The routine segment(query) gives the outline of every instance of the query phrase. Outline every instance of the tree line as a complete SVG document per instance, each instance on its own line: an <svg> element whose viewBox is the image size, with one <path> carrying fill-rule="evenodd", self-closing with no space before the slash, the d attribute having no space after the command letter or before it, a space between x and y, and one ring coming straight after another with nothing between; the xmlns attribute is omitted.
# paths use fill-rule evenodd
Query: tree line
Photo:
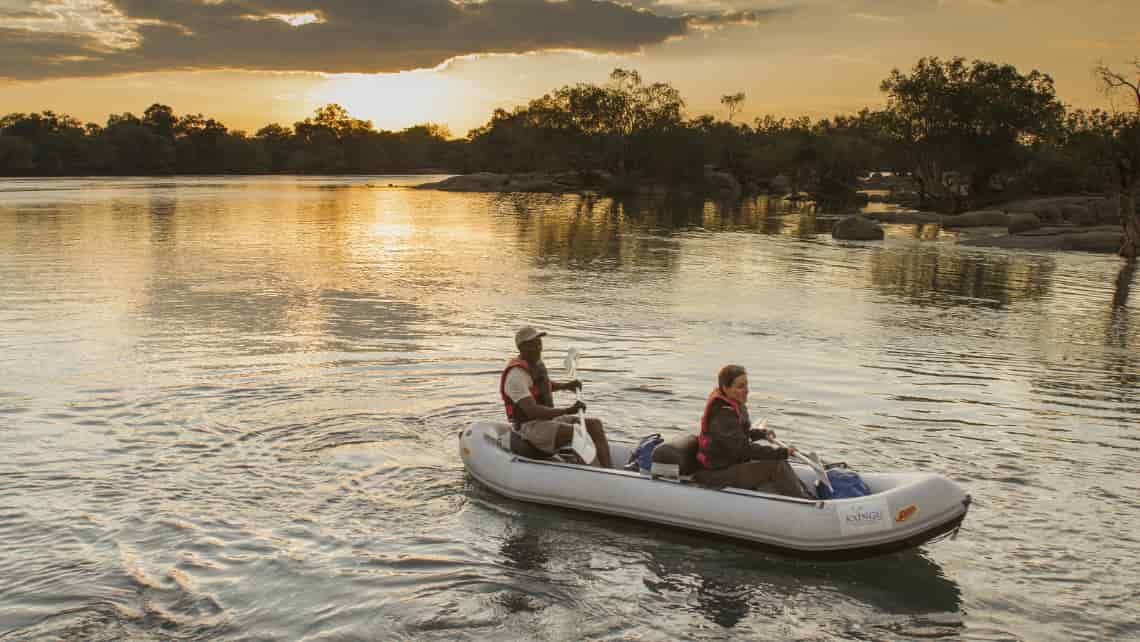
<svg viewBox="0 0 1140 642"><path fill-rule="evenodd" d="M251 136L200 114L176 115L171 107L154 103L140 116L128 113L110 115L105 125L84 124L73 117L48 111L30 114L14 113L0 118L0 175L118 175L308 173L386 173L433 167L452 168L463 166L464 141L451 141L447 128L432 124L417 125L399 132L377 131L370 121L352 118L342 106L331 104L317 109L314 115L289 127L270 123Z"/></svg>
<svg viewBox="0 0 1140 642"><path fill-rule="evenodd" d="M646 83L636 71L616 69L607 84L570 84L510 110L497 109L486 124L455 140L439 125L424 124L396 132L378 130L334 104L291 126L271 124L249 135L200 114L177 116L170 107L155 103L139 117L129 113L110 116L104 126L53 113L10 114L0 119L0 175L225 173L387 173L433 168L449 172L574 172L605 177L603 188L617 193L647 180L699 190L709 166L734 175L746 188L759 191L775 188L808 193L817 200L840 203L853 198L862 175L879 170L912 177L923 206L955 211L1030 194L1105 192L1121 195L1128 211L1133 211L1140 174L1140 92L1129 74L1100 65L1095 71L1107 91L1122 91L1137 107L1117 112L1071 109L1058 101L1051 76L1036 70L1025 74L1008 64L931 57L920 59L910 71L893 70L881 85L886 107L823 119L760 117L749 123L732 122L747 97L739 92L721 98L730 117L686 116L683 97L669 82Z"/></svg>

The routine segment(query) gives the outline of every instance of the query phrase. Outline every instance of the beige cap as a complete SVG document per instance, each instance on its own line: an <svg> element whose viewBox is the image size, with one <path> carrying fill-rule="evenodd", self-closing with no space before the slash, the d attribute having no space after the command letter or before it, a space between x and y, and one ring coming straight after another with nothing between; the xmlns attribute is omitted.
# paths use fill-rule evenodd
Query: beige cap
<svg viewBox="0 0 1140 642"><path fill-rule="evenodd" d="M520 347L524 343L539 337L546 336L547 332L541 332L531 326L524 326L517 331L515 335L515 341L516 347Z"/></svg>

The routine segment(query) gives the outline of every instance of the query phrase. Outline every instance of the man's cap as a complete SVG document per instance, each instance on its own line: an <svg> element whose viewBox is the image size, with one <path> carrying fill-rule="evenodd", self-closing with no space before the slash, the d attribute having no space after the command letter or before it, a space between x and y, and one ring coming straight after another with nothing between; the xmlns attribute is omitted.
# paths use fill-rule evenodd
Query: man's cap
<svg viewBox="0 0 1140 642"><path fill-rule="evenodd" d="M524 326L517 331L515 335L515 341L516 347L520 347L524 343L539 337L546 336L547 332L541 332L531 326Z"/></svg>

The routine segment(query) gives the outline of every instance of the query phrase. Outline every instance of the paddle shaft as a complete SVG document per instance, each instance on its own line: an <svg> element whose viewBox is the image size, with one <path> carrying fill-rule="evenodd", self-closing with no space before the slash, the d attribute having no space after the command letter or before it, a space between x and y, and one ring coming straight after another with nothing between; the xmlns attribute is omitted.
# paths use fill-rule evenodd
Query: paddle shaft
<svg viewBox="0 0 1140 642"><path fill-rule="evenodd" d="M775 438L768 439L779 447L787 449L789 453L802 463L806 464L816 473L818 480L825 484L829 490L834 490L831 485L825 470L821 466L811 459L802 454L797 450L794 451L789 447Z"/></svg>
<svg viewBox="0 0 1140 642"><path fill-rule="evenodd" d="M596 456L596 449L590 436L586 428L586 418L584 409L580 409L578 414L579 422L575 427L575 431L584 446L593 452L588 454ZM576 379L579 351L575 348L571 348L567 355L565 363L568 371L568 375L571 380ZM575 389L575 393L576 401L581 401L581 382Z"/></svg>

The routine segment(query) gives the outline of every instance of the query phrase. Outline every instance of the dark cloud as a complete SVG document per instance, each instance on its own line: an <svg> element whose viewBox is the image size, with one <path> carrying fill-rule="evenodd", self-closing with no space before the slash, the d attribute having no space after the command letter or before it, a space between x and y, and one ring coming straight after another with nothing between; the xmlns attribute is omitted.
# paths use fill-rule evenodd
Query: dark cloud
<svg viewBox="0 0 1140 642"><path fill-rule="evenodd" d="M45 33L26 30L0 27L0 74L10 71L16 71L16 62L41 69L49 69L75 59L90 56L98 47L98 43L88 36L76 34Z"/></svg>
<svg viewBox="0 0 1140 642"><path fill-rule="evenodd" d="M769 9L765 10L755 10L737 11L717 14L694 16L688 16L688 25L696 28L714 28L732 25L741 25L758 24L788 12L788 10L780 9Z"/></svg>
<svg viewBox="0 0 1140 642"><path fill-rule="evenodd" d="M119 41L133 44L129 47L108 48L106 35L0 28L0 78L31 79L184 69L231 69L378 73L436 66L455 56L484 53L511 53L563 49L603 52L629 52L682 35L694 28L760 21L772 12L767 10L708 15L665 15L647 8L603 0L222 0L108 0L110 7L95 7L98 14L115 16L115 26L133 33L119 33ZM294 27L273 15L313 14L315 20ZM67 11L67 1L51 3L55 11ZM83 0L90 11L92 0Z"/></svg>

